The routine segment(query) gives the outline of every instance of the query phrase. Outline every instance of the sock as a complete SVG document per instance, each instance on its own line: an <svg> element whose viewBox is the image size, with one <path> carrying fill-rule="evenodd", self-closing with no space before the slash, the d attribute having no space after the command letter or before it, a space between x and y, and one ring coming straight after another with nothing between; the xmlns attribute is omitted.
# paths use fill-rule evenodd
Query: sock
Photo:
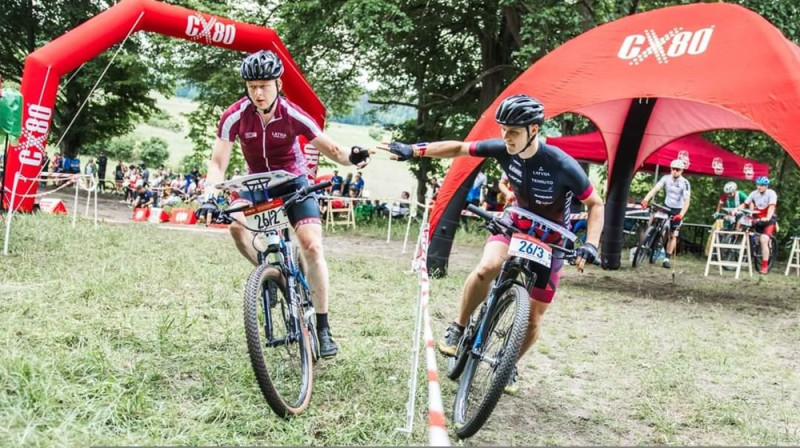
<svg viewBox="0 0 800 448"><path fill-rule="evenodd" d="M761 268L763 272L764 271L767 270L768 264L768 260L762 260L761 264Z"/></svg>
<svg viewBox="0 0 800 448"><path fill-rule="evenodd" d="M318 332L324 329L329 328L328 318L328 314L326 313L318 313L316 314L317 326L317 330Z"/></svg>
<svg viewBox="0 0 800 448"><path fill-rule="evenodd" d="M664 258L664 262L670 262L670 258L668 256Z"/></svg>
<svg viewBox="0 0 800 448"><path fill-rule="evenodd" d="M453 322L453 323L459 330L463 332L463 331L465 327L461 325L460 325L454 321Z"/></svg>

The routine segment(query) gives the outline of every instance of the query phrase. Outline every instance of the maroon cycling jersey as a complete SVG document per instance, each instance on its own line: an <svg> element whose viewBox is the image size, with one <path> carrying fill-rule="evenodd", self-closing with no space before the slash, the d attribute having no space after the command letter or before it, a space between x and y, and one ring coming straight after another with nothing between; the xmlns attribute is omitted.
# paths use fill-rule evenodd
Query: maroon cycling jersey
<svg viewBox="0 0 800 448"><path fill-rule="evenodd" d="M229 107L221 116L217 137L225 141L232 142L238 137L250 173L258 173L276 170L284 170L294 174L305 175L307 170L307 161L298 138L301 134L310 142L319 136L322 132L317 123L304 111L284 97L279 97L275 106L276 110L269 123L265 123L250 100L245 96Z"/></svg>
<svg viewBox="0 0 800 448"><path fill-rule="evenodd" d="M573 196L582 201L587 199L593 192L593 187L586 174L576 160L557 147L537 141L538 149L533 157L524 159L517 155L509 155L502 139L490 139L470 143L470 154L474 156L496 158L502 167L512 186L519 206L554 222L567 224L569 220L570 206Z"/></svg>

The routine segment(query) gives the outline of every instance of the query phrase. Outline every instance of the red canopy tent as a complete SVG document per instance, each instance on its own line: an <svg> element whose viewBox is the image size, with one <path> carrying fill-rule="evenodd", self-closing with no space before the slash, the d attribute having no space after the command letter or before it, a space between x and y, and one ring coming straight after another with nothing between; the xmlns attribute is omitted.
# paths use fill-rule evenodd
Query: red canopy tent
<svg viewBox="0 0 800 448"><path fill-rule="evenodd" d="M683 136L719 129L748 129L766 132L800 163L800 47L785 38L780 31L759 15L741 6L723 3L698 3L665 8L634 15L594 28L560 46L540 59L510 84L484 112L468 135L467 141L499 136L499 128L494 121L494 111L504 98L517 93L531 94L543 102L548 118L570 112L588 117L602 134L609 156L609 173L602 247L604 268L617 269L620 264L624 214L634 169L665 144ZM460 158L455 161L445 178L430 220L432 235L428 259L429 271L444 272L469 181L476 175L483 160L478 158Z"/></svg>
<svg viewBox="0 0 800 448"><path fill-rule="evenodd" d="M648 171L655 171L657 166L668 168L671 162L676 159L682 159L687 166L685 173L689 175L705 175L722 177L740 180L754 180L758 176L769 176L769 165L734 154L710 142L701 136L696 134L683 137L666 144L648 157L638 169ZM559 147L577 160L599 164L605 163L608 158L605 144L600 131L573 136L548 138L546 143Z"/></svg>

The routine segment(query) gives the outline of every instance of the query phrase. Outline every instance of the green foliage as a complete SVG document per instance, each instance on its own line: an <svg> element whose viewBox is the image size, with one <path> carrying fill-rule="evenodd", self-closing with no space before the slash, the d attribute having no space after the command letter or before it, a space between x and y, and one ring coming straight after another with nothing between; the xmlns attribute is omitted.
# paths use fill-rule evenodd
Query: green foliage
<svg viewBox="0 0 800 448"><path fill-rule="evenodd" d="M156 167L163 164L169 157L168 143L165 139L158 137L153 137L140 143L138 153L138 159L148 167Z"/></svg>
<svg viewBox="0 0 800 448"><path fill-rule="evenodd" d="M60 150L65 155L74 156L84 146L130 132L137 120L147 119L154 111L155 100L149 94L154 88L168 95L170 79L167 70L147 63L151 48L144 44L140 36L133 35L125 44L115 60L111 64L93 95L79 113L79 110L120 44L115 45L105 52L66 75L59 90L50 140L54 142L63 138ZM29 53L79 25L113 4L108 1L81 0L68 2L37 2L22 0L13 0L4 6L0 21L3 37L0 41L0 71L5 77L15 80L21 79L24 60Z"/></svg>
<svg viewBox="0 0 800 448"><path fill-rule="evenodd" d="M184 157L180 162L179 167L179 172L183 173L187 173L193 171L197 169L202 173L207 172L207 158L201 154L194 152Z"/></svg>
<svg viewBox="0 0 800 448"><path fill-rule="evenodd" d="M163 110L159 109L150 117L150 119L146 122L152 126L161 128L169 130L180 133L183 130L181 124L167 113Z"/></svg>

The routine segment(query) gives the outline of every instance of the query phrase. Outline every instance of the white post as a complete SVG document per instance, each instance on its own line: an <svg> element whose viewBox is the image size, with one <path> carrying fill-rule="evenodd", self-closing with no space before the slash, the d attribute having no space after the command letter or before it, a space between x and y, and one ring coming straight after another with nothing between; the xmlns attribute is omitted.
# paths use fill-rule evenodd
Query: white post
<svg viewBox="0 0 800 448"><path fill-rule="evenodd" d="M407 418L405 427L396 429L399 432L404 432L410 435L412 433L413 427L416 393L418 380L419 360L423 315L423 298L420 290L418 293L418 298L416 314L416 320L413 340L412 357L412 369L411 376L408 383L409 387L409 397L406 406Z"/></svg>
<svg viewBox="0 0 800 448"><path fill-rule="evenodd" d="M92 192L91 187L91 183L87 189L87 200L85 212L85 217L88 218ZM87 178L88 180L92 180L91 178Z"/></svg>
<svg viewBox="0 0 800 448"><path fill-rule="evenodd" d="M386 242L389 243L390 241L391 230L392 222L392 216L393 214L390 206L389 211L389 220L388 225L387 238Z"/></svg>
<svg viewBox="0 0 800 448"><path fill-rule="evenodd" d="M404 254L406 253L406 249L410 230L410 226L413 219L414 214L412 214L410 208L409 209L408 221L407 225L405 235L402 252ZM415 202L415 204L417 204L418 205L419 204Z"/></svg>
<svg viewBox="0 0 800 448"><path fill-rule="evenodd" d="M424 206L424 211L415 247L412 258L412 271L416 271L415 264L416 259L421 243L423 230L427 222L428 214L430 207L427 205Z"/></svg>
<svg viewBox="0 0 800 448"><path fill-rule="evenodd" d="M97 219L98 218L97 213L97 209L98 203L97 205L98 195L98 185L95 185L94 194L94 224L95 230L98 226Z"/></svg>
<svg viewBox="0 0 800 448"><path fill-rule="evenodd" d="M654 186L658 181L659 169L660 165L656 164L654 175L655 176L654 181Z"/></svg>
<svg viewBox="0 0 800 448"><path fill-rule="evenodd" d="M12 217L15 208L14 205L18 182L20 172L15 173L14 181L12 187L12 192L10 200L6 217L7 222L5 235L4 246L4 255L8 255L9 240L10 234L10 230Z"/></svg>
<svg viewBox="0 0 800 448"><path fill-rule="evenodd" d="M75 183L74 206L74 208L72 226L73 230L76 226L76 222L78 211L78 199L79 191L77 177L72 178Z"/></svg>

